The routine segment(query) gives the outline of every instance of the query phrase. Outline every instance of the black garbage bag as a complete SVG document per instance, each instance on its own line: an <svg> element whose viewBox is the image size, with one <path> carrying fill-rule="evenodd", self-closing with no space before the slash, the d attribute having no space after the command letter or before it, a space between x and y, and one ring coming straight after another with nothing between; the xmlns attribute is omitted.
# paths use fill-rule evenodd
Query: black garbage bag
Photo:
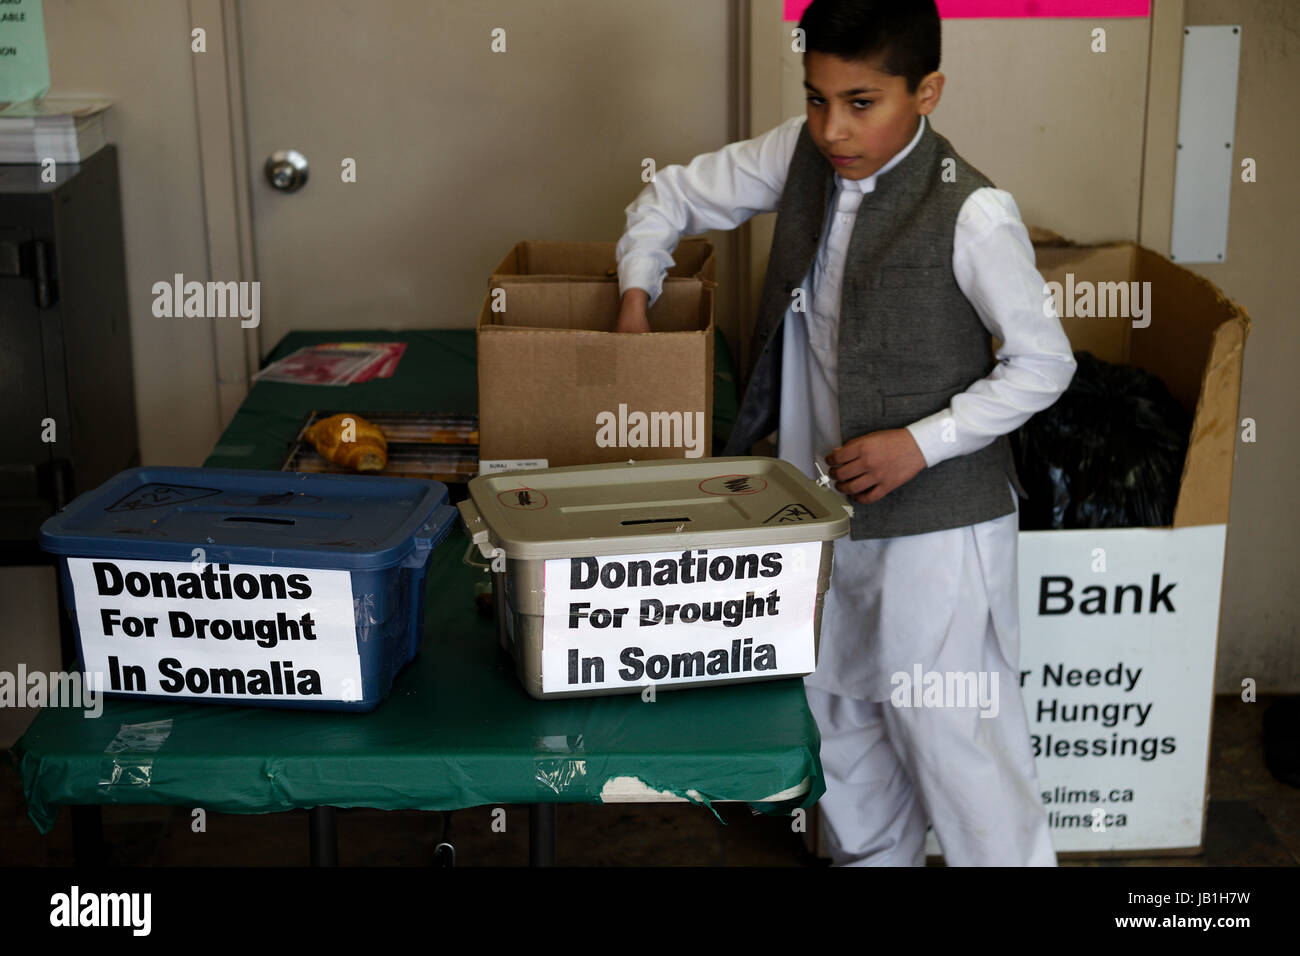
<svg viewBox="0 0 1300 956"><path fill-rule="evenodd" d="M1052 406L1035 415L1012 435L1018 473L1029 498L1021 501L1020 526L1022 530L1163 526L1171 525L1191 429L1191 417L1157 377L1137 367L1106 362L1085 351L1076 351L1077 370L1068 388Z"/></svg>

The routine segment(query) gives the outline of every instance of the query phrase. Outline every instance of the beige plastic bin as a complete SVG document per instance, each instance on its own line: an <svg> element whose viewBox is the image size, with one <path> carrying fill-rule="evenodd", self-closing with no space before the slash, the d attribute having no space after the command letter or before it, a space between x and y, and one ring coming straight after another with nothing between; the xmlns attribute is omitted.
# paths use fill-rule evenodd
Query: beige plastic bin
<svg viewBox="0 0 1300 956"><path fill-rule="evenodd" d="M469 482L469 496L458 508L479 553L493 563L501 644L515 659L519 676L529 694L542 699L639 692L651 685L658 689L707 686L804 675L814 670L823 602L830 581L834 539L849 532L848 502L832 488L819 485L782 460L757 456L602 464L482 475Z"/></svg>

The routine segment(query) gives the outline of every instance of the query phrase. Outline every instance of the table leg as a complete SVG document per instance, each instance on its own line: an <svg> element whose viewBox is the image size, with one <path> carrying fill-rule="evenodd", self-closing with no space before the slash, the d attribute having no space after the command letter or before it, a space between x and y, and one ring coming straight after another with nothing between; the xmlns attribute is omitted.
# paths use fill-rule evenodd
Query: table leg
<svg viewBox="0 0 1300 956"><path fill-rule="evenodd" d="M338 844L336 808L325 806L313 807L309 812L310 852L310 862L312 867L338 867Z"/></svg>
<svg viewBox="0 0 1300 956"><path fill-rule="evenodd" d="M102 809L101 805L71 805L70 809L73 845L74 863L78 868L100 868L106 865L106 848L103 837ZM56 586L61 655L64 671L75 672L78 658L75 631L64 601L64 586L62 576L56 568Z"/></svg>
<svg viewBox="0 0 1300 956"><path fill-rule="evenodd" d="M74 861L77 868L102 868L105 864L105 845L103 840L102 809L99 805L74 805L70 807L71 815Z"/></svg>
<svg viewBox="0 0 1300 956"><path fill-rule="evenodd" d="M530 867L555 867L556 851L556 805L552 803L530 804L529 819Z"/></svg>

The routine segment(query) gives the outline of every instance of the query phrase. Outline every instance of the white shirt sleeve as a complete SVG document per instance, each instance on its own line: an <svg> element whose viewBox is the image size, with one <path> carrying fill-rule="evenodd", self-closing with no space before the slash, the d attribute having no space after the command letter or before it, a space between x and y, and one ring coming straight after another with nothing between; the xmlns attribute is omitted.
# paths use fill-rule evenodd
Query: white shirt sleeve
<svg viewBox="0 0 1300 956"><path fill-rule="evenodd" d="M626 228L616 247L620 296L630 288L642 288L648 292L651 306L660 295L665 274L674 262L671 254L683 235L692 235L712 229L733 229L757 213L776 210L805 115L792 118L763 134L696 157L687 165L670 165L660 169L626 210Z"/></svg>
<svg viewBox="0 0 1300 956"><path fill-rule="evenodd" d="M999 436L1015 430L1037 412L1049 407L1068 386L1076 367L1069 341L1044 290L1044 279L1036 268L1033 247L1011 194L987 186L973 191L960 209L954 236L953 269L957 284L991 334L1001 340L995 369L952 398L949 407L908 426L929 467L949 458L978 451Z"/></svg>

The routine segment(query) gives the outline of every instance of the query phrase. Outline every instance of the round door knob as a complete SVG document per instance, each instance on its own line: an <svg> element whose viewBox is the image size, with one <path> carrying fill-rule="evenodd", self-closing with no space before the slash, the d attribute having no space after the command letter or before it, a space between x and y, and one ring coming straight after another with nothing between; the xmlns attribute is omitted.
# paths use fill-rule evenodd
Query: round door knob
<svg viewBox="0 0 1300 956"><path fill-rule="evenodd" d="M308 178L308 164L306 158L299 151L291 150L276 150L267 160L264 168L266 177L273 188L286 192L295 192L305 184Z"/></svg>

